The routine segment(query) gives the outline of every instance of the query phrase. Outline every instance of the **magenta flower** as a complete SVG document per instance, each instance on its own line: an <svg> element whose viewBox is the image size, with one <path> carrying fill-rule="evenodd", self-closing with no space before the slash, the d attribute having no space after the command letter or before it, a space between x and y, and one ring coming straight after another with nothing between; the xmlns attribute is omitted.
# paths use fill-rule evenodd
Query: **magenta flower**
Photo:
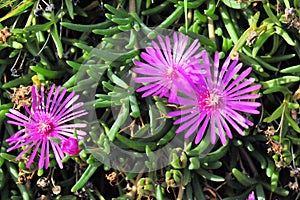
<svg viewBox="0 0 300 200"><path fill-rule="evenodd" d="M167 35L164 40L158 35L158 43L152 41L153 47L146 47L146 52L141 53L141 56L145 62L142 62L135 60L134 63L138 67L132 70L135 72L143 76L133 79L138 83L148 84L138 89L137 92L145 92L142 97L150 96L148 95L164 97L170 95L169 99L173 99L177 94L178 89L185 88L188 84L185 78L186 75L196 82L198 81L198 75L205 73L204 69L209 63L209 59L206 51L200 51L200 46L197 39L193 41L193 43L189 45L189 38L181 33L173 33L173 41L172 45L170 39Z"/></svg>
<svg viewBox="0 0 300 200"><path fill-rule="evenodd" d="M83 106L83 102L75 103L78 99L80 97L73 92L66 96L67 89L61 90L61 86L58 86L56 90L53 84L46 97L44 85L41 84L40 95L36 86L32 86L32 105L30 111L27 105L25 108L27 115L25 115L14 109L10 109L10 113L5 114L12 120L8 120L8 123L23 127L23 128L6 140L11 147L6 150L9 151L24 147L21 153L17 156L16 160L19 160L25 153L30 152L30 157L26 165L28 169L36 156L39 160L38 165L39 170L44 167L48 168L49 164L50 147L51 148L58 164L60 168L63 168L62 161L64 154L56 139L62 141L73 137L74 130L75 128L79 139L83 139L83 137L87 133L79 129L86 127L86 123L77 123L73 124L69 122L84 115L89 114L85 109L78 109Z"/></svg>
<svg viewBox="0 0 300 200"><path fill-rule="evenodd" d="M246 200L256 200L254 192L252 191L248 196Z"/></svg>
<svg viewBox="0 0 300 200"><path fill-rule="evenodd" d="M72 156L79 154L81 150L79 147L77 139L73 138L67 138L69 139L65 139L61 141L61 147L62 151Z"/></svg>
<svg viewBox="0 0 300 200"><path fill-rule="evenodd" d="M179 128L176 131L176 133L185 132L185 136L186 138L197 132L195 140L196 144L200 142L209 124L209 132L212 144L216 143L216 135L218 134L221 140L222 144L226 144L226 138L225 134L230 138L232 138L232 132L230 126L241 135L244 134L242 128L247 129L249 125L254 125L241 113L258 114L260 113L257 109L260 105L260 103L252 101L260 96L252 93L260 88L260 85L251 85L256 80L252 77L244 81L244 80L251 72L252 68L250 67L245 70L239 75L237 75L242 66L242 63L238 64L237 59L230 64L230 58L227 58L222 67L219 70L219 55L216 51L214 61L214 65L212 69L207 68L207 74L202 79L198 84L191 83L191 87L195 90L192 93L187 90L183 91L187 96L178 97L178 103L183 107L178 111L171 112L167 115L175 117L180 116L173 124L180 124Z"/></svg>

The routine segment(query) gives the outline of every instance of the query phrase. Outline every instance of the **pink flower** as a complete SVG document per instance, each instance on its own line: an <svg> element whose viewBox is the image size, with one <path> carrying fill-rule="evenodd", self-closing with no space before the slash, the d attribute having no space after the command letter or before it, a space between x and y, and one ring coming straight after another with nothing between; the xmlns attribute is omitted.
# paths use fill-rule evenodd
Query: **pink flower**
<svg viewBox="0 0 300 200"><path fill-rule="evenodd" d="M6 140L11 147L6 150L9 151L25 147L16 158L18 160L26 153L30 152L30 157L26 165L28 169L35 158L38 157L38 168L40 169L44 167L48 168L49 162L50 148L53 152L56 160L60 168L63 168L62 161L64 154L59 144L54 140L58 140L62 141L72 137L75 128L79 139L83 139L83 137L87 133L79 129L86 127L86 123L78 123L72 124L71 121L75 119L88 114L88 113L85 109L78 109L83 106L83 102L75 103L78 99L80 97L73 92L66 96L67 89L61 90L61 86L58 86L56 90L54 84L46 95L44 85L41 85L40 94L39 94L37 86L33 86L31 91L32 97L32 102L31 111L26 105L25 109L28 115L25 115L14 109L10 109L10 113L5 114L12 120L8 120L8 123L19 126L24 127Z"/></svg>
<svg viewBox="0 0 300 200"><path fill-rule="evenodd" d="M237 131L240 135L244 134L243 130L254 124L246 118L242 113L259 114L257 109L260 105L260 103L252 101L260 96L253 93L261 87L260 85L252 85L256 79L253 78L245 79L251 73L252 68L250 67L240 73L240 75L236 74L242 69L242 63L238 64L237 60L230 63L230 58L227 58L221 68L219 66L219 55L216 51L214 61L213 69L207 68L207 74L202 76L202 80L195 84L190 81L190 85L193 89L191 93L190 90L182 90L186 96L178 97L178 101L174 102L182 105L181 110L170 112L168 115L173 117L180 116L174 123L180 125L176 132L176 133L185 132L185 138L189 137L194 133L196 133L195 144L199 143L203 137L208 127L212 145L216 142L216 134L220 137L222 144L226 144L226 134L231 140L232 136L232 131L230 127Z"/></svg>
<svg viewBox="0 0 300 200"><path fill-rule="evenodd" d="M255 200L255 195L253 191L248 195L248 196L246 200Z"/></svg>
<svg viewBox="0 0 300 200"><path fill-rule="evenodd" d="M137 92L144 92L143 97L150 96L148 95L164 97L170 95L169 99L173 99L177 94L178 88L186 88L188 84L184 76L189 76L193 81L197 82L199 73L200 74L206 73L203 69L206 65L210 65L207 53L201 49L198 40L194 40L192 44L189 45L189 38L181 33L174 33L172 45L169 36L165 36L165 40L158 35L158 43L152 41L152 47L147 47L145 52L141 53L141 57L146 62L142 62L135 60L134 63L137 67L133 71L143 76L133 79L138 83L148 84L138 89Z"/></svg>
<svg viewBox="0 0 300 200"><path fill-rule="evenodd" d="M61 143L61 147L62 151L72 156L75 155L79 154L81 150L78 145L78 143L77 139L73 138L67 138L69 139L62 140Z"/></svg>

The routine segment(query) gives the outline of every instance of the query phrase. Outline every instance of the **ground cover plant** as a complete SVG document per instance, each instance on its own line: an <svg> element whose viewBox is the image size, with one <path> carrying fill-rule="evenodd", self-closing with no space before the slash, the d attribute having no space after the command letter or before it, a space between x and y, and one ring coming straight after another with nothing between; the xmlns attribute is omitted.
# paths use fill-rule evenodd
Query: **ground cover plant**
<svg viewBox="0 0 300 200"><path fill-rule="evenodd" d="M298 179L300 175L299 123L300 39L300 3L296 0L220 0L216 1L194 0L138 0L94 1L66 0L56 1L36 0L0 0L0 148L0 199L185 199L222 199L226 200L245 199L299 199Z"/></svg>

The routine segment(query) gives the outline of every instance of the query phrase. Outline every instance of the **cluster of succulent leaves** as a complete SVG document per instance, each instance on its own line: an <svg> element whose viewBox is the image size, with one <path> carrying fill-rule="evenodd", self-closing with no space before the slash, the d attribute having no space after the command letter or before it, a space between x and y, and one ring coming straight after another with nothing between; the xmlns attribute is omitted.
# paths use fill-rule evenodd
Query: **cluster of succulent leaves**
<svg viewBox="0 0 300 200"><path fill-rule="evenodd" d="M300 5L297 0L214 0L210 1L200 0L144 0L94 1L66 0L49 2L37 0L0 0L1 15L0 20L1 31L0 46L0 141L0 199L29 199L47 197L55 199L135 199L139 198L172 199L245 199L252 190L258 199L295 199L299 197L298 178L300 174L300 140L298 136L300 132L298 114L299 110L300 52ZM97 113L97 122L102 127L103 133L100 137L91 131L87 140L108 155L111 150L111 144L119 145L123 148L145 153L155 161L155 156L151 152L170 142L175 136L175 129L170 118L162 118L157 124L157 119L173 108L168 107L163 99L151 98L142 99L122 78L133 66L132 60L137 59L140 52L136 47L140 42L137 36L142 30L149 39L156 37L152 27L171 29L199 39L202 45L211 55L216 51L220 51L223 58L227 56L238 56L245 66L253 66L252 76L262 85L261 94L261 116L248 116L257 126L245 131L245 137L236 135L225 147L218 143L205 157L200 157L210 140L204 140L198 145L190 143L183 148L174 148L170 158L170 164L161 169L144 173L132 173L109 167L99 161L82 145L83 150L79 156L66 160L62 170L56 169L53 161L50 170L29 170L24 167L24 159L15 162L16 152L6 153L8 146L5 140L17 130L6 122L5 113L14 106L10 97L14 90L22 85L29 86L38 82L52 82L88 96L87 89L92 88L97 92L94 101L90 101ZM121 42L118 34L123 32L129 33L123 53L107 54L103 49L111 49ZM122 125L128 117L141 124L136 123L131 137L122 133ZM150 135L149 140L140 140L136 137L146 133ZM120 112L114 118L112 108L120 105ZM150 169L155 163L147 162L141 164ZM9 27L9 35L4 34L4 27ZM60 192L56 192L57 186L61 186ZM110 63L112 57L117 59Z"/></svg>

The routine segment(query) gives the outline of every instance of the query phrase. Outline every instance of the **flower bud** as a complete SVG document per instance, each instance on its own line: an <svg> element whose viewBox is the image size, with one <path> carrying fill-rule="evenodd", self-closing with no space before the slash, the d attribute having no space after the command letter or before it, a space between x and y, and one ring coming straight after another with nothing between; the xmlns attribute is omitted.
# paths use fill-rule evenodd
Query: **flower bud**
<svg viewBox="0 0 300 200"><path fill-rule="evenodd" d="M256 200L255 195L253 190L248 196L246 200L255 200L255 198Z"/></svg>
<svg viewBox="0 0 300 200"><path fill-rule="evenodd" d="M65 140L62 140L61 143L61 147L62 151L72 156L75 155L77 155L81 150L78 145L78 143L77 139L73 138L69 138Z"/></svg>

